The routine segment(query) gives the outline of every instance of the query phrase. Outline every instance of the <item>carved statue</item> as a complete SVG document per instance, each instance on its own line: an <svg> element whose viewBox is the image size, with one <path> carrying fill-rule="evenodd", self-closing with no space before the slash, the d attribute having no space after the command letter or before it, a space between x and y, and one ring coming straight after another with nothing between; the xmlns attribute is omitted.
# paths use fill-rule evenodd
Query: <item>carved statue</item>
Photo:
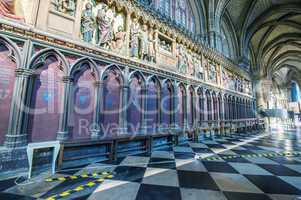
<svg viewBox="0 0 301 200"><path fill-rule="evenodd" d="M142 28L142 30L140 32L140 55L142 60L146 60L148 58L149 54L148 50L149 44L148 46L149 40L148 28L147 25L143 25Z"/></svg>
<svg viewBox="0 0 301 200"><path fill-rule="evenodd" d="M114 35L114 38L112 42L111 43L111 49L116 50L118 50L118 52L122 52L124 45L125 38L126 34L126 32L124 31L122 26L120 26L119 25L118 30Z"/></svg>
<svg viewBox="0 0 301 200"><path fill-rule="evenodd" d="M204 79L204 69L202 64L200 58L197 58L197 66L196 66L198 70L198 78L203 79Z"/></svg>
<svg viewBox="0 0 301 200"><path fill-rule="evenodd" d="M154 35L154 31L151 29L149 32L149 40L148 44L149 54L149 61L151 62L155 62L156 60L156 40Z"/></svg>
<svg viewBox="0 0 301 200"><path fill-rule="evenodd" d="M189 53L187 55L187 59L188 71L189 75L193 76L195 72L194 65L194 60L193 56Z"/></svg>
<svg viewBox="0 0 301 200"><path fill-rule="evenodd" d="M75 0L53 0L52 3L54 6L56 11L57 11L67 14L71 16L75 16L76 5L74 1Z"/></svg>
<svg viewBox="0 0 301 200"><path fill-rule="evenodd" d="M60 11L61 13L62 9L62 0L52 0L52 4L53 4L56 11Z"/></svg>
<svg viewBox="0 0 301 200"><path fill-rule="evenodd" d="M178 70L181 74L182 73L186 74L187 72L187 56L185 50L184 52L184 48L183 45L178 45L177 57L178 59Z"/></svg>
<svg viewBox="0 0 301 200"><path fill-rule="evenodd" d="M133 18L132 25L131 23L130 30L130 43L131 53L131 57L135 57L138 58L139 56L139 36L140 28L139 23L137 18Z"/></svg>
<svg viewBox="0 0 301 200"><path fill-rule="evenodd" d="M0 16L4 16L12 19L19 20L24 20L24 17L22 16L18 16L18 14L16 12L16 2L18 1L14 0L0 0Z"/></svg>
<svg viewBox="0 0 301 200"><path fill-rule="evenodd" d="M84 41L89 43L92 42L94 30L94 22L92 10L92 5L91 3L87 3L85 6L85 11L84 9L81 18L81 31L83 38Z"/></svg>
<svg viewBox="0 0 301 200"><path fill-rule="evenodd" d="M217 77L216 70L216 69L214 65L210 65L209 74L209 80L213 82L217 82L217 78L216 75Z"/></svg>
<svg viewBox="0 0 301 200"><path fill-rule="evenodd" d="M64 0L62 4L63 11L62 12L71 16L75 16L75 12L76 6L74 0Z"/></svg>
<svg viewBox="0 0 301 200"><path fill-rule="evenodd" d="M106 48L108 48L113 38L113 14L107 5L103 4L105 5L100 9L98 11L96 19L97 25L96 43L100 46Z"/></svg>
<svg viewBox="0 0 301 200"><path fill-rule="evenodd" d="M229 88L229 78L227 72L224 70L222 70L222 78L223 84L225 88Z"/></svg>

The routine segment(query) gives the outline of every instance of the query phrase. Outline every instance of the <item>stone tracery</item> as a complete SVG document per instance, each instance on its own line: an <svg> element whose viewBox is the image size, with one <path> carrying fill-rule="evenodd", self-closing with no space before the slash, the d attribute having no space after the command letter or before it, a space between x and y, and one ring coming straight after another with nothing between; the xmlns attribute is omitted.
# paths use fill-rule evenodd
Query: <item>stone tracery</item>
<svg viewBox="0 0 301 200"><path fill-rule="evenodd" d="M253 101L250 81L250 77L232 67L232 63L213 50L200 43L190 34L173 25L165 23L136 5L133 1L109 1L74 1L77 9L74 13L65 8L58 8L57 12L52 12L53 7L48 8L51 14L71 21L75 27L70 40L66 41L46 35L36 33L29 29L24 36L20 33L19 37L23 37L36 42L25 45L22 40L15 38L19 45L30 49L34 52L43 54L45 44L54 46L56 50L52 52L59 57L56 70L63 74L59 79L64 107L83 107L92 99L91 103L95 109L91 114L80 117L97 125L82 135L78 133L79 127L77 113L72 109L73 115L63 110L60 117L53 117L60 127L52 126L56 129L48 136L62 141L97 138L104 135L113 138L133 133L146 134L161 132L192 130L207 120L219 122L224 119L239 119L239 109L246 109L246 101L242 108L238 108L239 97ZM182 11L177 17L181 19L183 24L190 30L194 29L195 19L182 12L190 6L177 3ZM78 76L73 76L69 73L77 62L79 66ZM181 120L177 119L174 110L181 104ZM32 141L39 141L43 138L36 130ZM31 88L26 87L20 96L34 92ZM51 95L45 93L40 96L46 100L50 100ZM245 118L253 118L255 113L251 110ZM93 87L93 92L88 93L84 87ZM83 57L90 57L88 62L80 62ZM18 145L15 141L10 143L6 138L6 144ZM137 129L132 129L131 124L140 125ZM140 113L139 109L148 111L145 115ZM38 61L42 61L48 56L42 56ZM0 25L1 30L5 30L5 26ZM63 6L63 4L52 4L52 6L57 5ZM223 100L224 92L228 93ZM22 84L18 80L18 88ZM128 108L120 111L120 108L127 107ZM139 98L146 93L146 97ZM30 100L34 107L34 100ZM76 86L78 90L72 91ZM44 44L39 44L42 39ZM64 65L68 66L63 71ZM88 81L87 85L82 83ZM62 35L67 33L62 31ZM73 95L73 100L69 97Z"/></svg>

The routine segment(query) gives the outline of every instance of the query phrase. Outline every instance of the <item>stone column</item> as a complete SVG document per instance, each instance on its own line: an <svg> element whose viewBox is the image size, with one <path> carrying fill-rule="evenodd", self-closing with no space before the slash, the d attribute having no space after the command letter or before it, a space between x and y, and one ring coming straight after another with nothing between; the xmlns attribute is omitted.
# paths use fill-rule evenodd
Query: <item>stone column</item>
<svg viewBox="0 0 301 200"><path fill-rule="evenodd" d="M183 101L184 107L183 105L184 109L183 108L184 116L184 125L183 129L186 130L188 130L189 129L188 116L189 113L188 112L189 108L188 110L189 106L189 96L187 92L188 92L186 89L186 94L183 96L184 102Z"/></svg>
<svg viewBox="0 0 301 200"><path fill-rule="evenodd" d="M121 100L120 104L119 125L119 133L117 134L126 134L128 133L127 122L127 112L128 104L129 86L127 85L122 85L121 88Z"/></svg>
<svg viewBox="0 0 301 200"><path fill-rule="evenodd" d="M93 127L91 131L91 138L100 138L98 137L102 136L103 132L101 125L101 115L103 112L103 91L104 83L101 81L97 81L95 84L95 88L96 92L95 96L95 100L96 106L95 104L95 109L93 117Z"/></svg>
<svg viewBox="0 0 301 200"><path fill-rule="evenodd" d="M220 107L221 111L221 115L220 118L221 120L225 120L225 103L223 95L221 98L221 109Z"/></svg>
<svg viewBox="0 0 301 200"><path fill-rule="evenodd" d="M16 69L16 77L12 102L10 112L10 118L8 127L8 131L5 139L4 146L8 148L14 148L19 147L26 146L27 142L27 130L25 125L27 110L26 100L27 90L29 84L29 80L32 75L33 75L33 71L28 69L21 68L17 68L19 69Z"/></svg>
<svg viewBox="0 0 301 200"><path fill-rule="evenodd" d="M125 30L126 34L125 40L126 48L125 47L126 51L126 56L130 56L130 46L129 48L130 42L130 30L131 16L131 12L129 11L126 16Z"/></svg>
<svg viewBox="0 0 301 200"><path fill-rule="evenodd" d="M214 118L214 112L215 114L214 105L213 96L214 95L210 94L211 98L210 96L211 100L211 119L213 122Z"/></svg>
<svg viewBox="0 0 301 200"><path fill-rule="evenodd" d="M201 110L200 103L200 97L197 92L197 90L195 90L195 94L194 103L193 102L195 112L194 117L194 127L199 127L200 121L200 108Z"/></svg>
<svg viewBox="0 0 301 200"><path fill-rule="evenodd" d="M208 99L206 93L204 95L204 102L203 100L204 110L203 108L204 112L204 121L207 121L208 119L208 105L207 107Z"/></svg>
<svg viewBox="0 0 301 200"><path fill-rule="evenodd" d="M177 110L178 106L178 101L177 88L173 87L174 93L172 95L172 100L171 105L172 103L171 119L171 127L172 129L176 129L177 127L176 113L177 114L175 111ZM174 82L174 85L176 85L176 82Z"/></svg>
<svg viewBox="0 0 301 200"><path fill-rule="evenodd" d="M159 133L162 129L162 121L161 102L162 104L161 100L163 95L162 96L162 91L161 89L158 93L157 106L157 128L156 128L158 132L159 130Z"/></svg>
<svg viewBox="0 0 301 200"><path fill-rule="evenodd" d="M142 134L146 134L147 132L147 87L145 87L141 89L141 96L142 100L141 111L142 112L141 115L141 125L140 130Z"/></svg>
<svg viewBox="0 0 301 200"><path fill-rule="evenodd" d="M62 98L63 100L62 99L63 104L60 110L62 112L60 117L59 124L59 128L57 134L57 140L64 141L68 139L69 138L68 123L69 108L70 96L70 92L72 85L73 81L71 77L67 76L66 75L63 79L64 85L64 94Z"/></svg>

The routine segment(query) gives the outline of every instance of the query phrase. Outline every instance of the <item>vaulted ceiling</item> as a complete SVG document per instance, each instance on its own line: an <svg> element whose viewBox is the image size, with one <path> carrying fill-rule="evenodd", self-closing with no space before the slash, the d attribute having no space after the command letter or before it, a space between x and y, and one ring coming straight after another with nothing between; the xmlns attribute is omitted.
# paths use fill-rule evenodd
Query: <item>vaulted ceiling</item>
<svg viewBox="0 0 301 200"><path fill-rule="evenodd" d="M235 36L232 36L234 41L238 46L237 53L239 58L247 58L250 62L252 74L258 78L265 78L273 81L279 85L285 85L289 81L293 80L297 81L300 86L301 80L301 0L231 0L227 2L226 9L223 16L223 20L231 23L235 30ZM227 0L218 0L222 2Z"/></svg>

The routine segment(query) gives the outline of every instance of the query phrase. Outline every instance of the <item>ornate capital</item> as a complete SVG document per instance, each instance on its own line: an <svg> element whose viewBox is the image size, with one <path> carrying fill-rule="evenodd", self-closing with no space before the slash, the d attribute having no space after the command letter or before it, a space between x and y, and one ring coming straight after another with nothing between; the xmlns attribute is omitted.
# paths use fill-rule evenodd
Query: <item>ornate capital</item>
<svg viewBox="0 0 301 200"><path fill-rule="evenodd" d="M22 68L18 68L15 70L16 76L17 77L25 77L27 78L33 75L34 73L35 72L31 69Z"/></svg>
<svg viewBox="0 0 301 200"><path fill-rule="evenodd" d="M100 87L104 85L104 82L102 81L96 81L95 84L96 87Z"/></svg>
<svg viewBox="0 0 301 200"><path fill-rule="evenodd" d="M73 78L69 76L64 76L62 79L63 82L65 83L69 83L73 82Z"/></svg>

